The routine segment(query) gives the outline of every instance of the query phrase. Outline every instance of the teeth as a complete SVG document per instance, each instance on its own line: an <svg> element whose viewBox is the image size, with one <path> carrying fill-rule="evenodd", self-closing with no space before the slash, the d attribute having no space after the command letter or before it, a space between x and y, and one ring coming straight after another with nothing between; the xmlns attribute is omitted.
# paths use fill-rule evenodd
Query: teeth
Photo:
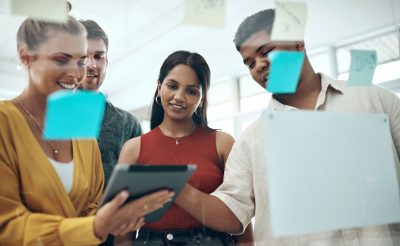
<svg viewBox="0 0 400 246"><path fill-rule="evenodd" d="M66 89L74 89L75 88L75 84L70 84L59 82L58 84L62 87Z"/></svg>
<svg viewBox="0 0 400 246"><path fill-rule="evenodd" d="M179 105L171 104L172 107L178 109L183 109L183 107Z"/></svg>

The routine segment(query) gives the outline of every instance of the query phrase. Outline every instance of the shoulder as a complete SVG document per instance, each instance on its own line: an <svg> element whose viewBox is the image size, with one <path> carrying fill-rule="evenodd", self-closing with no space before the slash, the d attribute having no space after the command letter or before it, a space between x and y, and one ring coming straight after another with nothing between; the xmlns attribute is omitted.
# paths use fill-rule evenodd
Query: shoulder
<svg viewBox="0 0 400 246"><path fill-rule="evenodd" d="M217 144L220 143L232 143L232 145L235 140L234 140L233 136L225 132L221 131L216 131L216 138Z"/></svg>
<svg viewBox="0 0 400 246"><path fill-rule="evenodd" d="M124 151L130 151L134 150L138 148L140 148L141 140L141 136L140 136L130 139L124 143L124 145L121 151L121 152Z"/></svg>
<svg viewBox="0 0 400 246"><path fill-rule="evenodd" d="M139 136L126 141L121 150L119 158L118 163L129 164L136 163L139 157L141 144L141 136Z"/></svg>
<svg viewBox="0 0 400 246"><path fill-rule="evenodd" d="M229 153L230 152L235 140L234 139L231 135L225 132L220 131L216 131L216 148L218 153L224 157L223 159L226 160L227 157Z"/></svg>
<svg viewBox="0 0 400 246"><path fill-rule="evenodd" d="M14 127L19 124L20 124L23 119L22 113L21 115L19 111L10 101L6 100L8 101L0 101L0 124L1 128L8 126L12 126Z"/></svg>

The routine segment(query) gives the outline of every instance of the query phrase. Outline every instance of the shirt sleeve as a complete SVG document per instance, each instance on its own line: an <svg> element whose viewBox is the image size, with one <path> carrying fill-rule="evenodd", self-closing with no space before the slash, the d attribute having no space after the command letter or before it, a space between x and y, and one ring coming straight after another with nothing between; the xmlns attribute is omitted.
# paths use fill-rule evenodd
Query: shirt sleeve
<svg viewBox="0 0 400 246"><path fill-rule="evenodd" d="M382 88L379 91L379 97L383 105L385 113L387 114L389 119L392 138L394 143L398 160L400 157L400 99L397 95L390 91Z"/></svg>
<svg viewBox="0 0 400 246"><path fill-rule="evenodd" d="M250 222L254 214L255 205L254 200L253 181L251 157L251 149L247 143L246 138L249 135L242 133L243 138L239 139L233 146L226 163L224 178L223 182L219 188L211 194L215 196L225 203L240 221L242 225L243 231Z"/></svg>
<svg viewBox="0 0 400 246"><path fill-rule="evenodd" d="M12 245L57 245L61 244L66 245L88 245L98 244L103 241L95 236L93 228L94 216L79 218L65 218L61 216L48 214L30 212L23 204L20 197L19 181L17 176L12 167L6 164L2 155L0 159L0 175L3 183L8 185L0 185L0 242L7 242Z"/></svg>
<svg viewBox="0 0 400 246"><path fill-rule="evenodd" d="M87 216L94 215L95 215L96 212L101 199L104 186L104 172L102 167L102 163L100 151L98 145L96 141L92 141L93 143L93 159L92 157L94 167L91 180L92 180L92 187L95 187L93 192L89 199L85 215Z"/></svg>

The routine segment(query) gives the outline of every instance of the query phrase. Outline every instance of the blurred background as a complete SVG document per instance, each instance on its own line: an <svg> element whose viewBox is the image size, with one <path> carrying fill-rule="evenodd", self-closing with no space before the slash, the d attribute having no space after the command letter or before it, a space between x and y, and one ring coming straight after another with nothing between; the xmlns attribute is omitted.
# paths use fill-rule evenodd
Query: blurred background
<svg viewBox="0 0 400 246"><path fill-rule="evenodd" d="M72 8L70 14L78 19L92 19L99 23L109 36L108 68L107 75L101 90L113 104L134 114L140 121L145 132L149 131L149 109L156 86L159 69L164 59L172 52L178 50L187 50L199 53L204 56L211 68L211 87L210 91L208 117L211 127L223 129L236 137L254 120L259 116L262 109L266 107L271 95L252 81L232 41L237 27L244 18L263 9L275 7L274 1L266 0L199 0L196 13L187 11L185 0L71 0ZM332 77L347 80L350 63L350 49L362 49L377 50L378 65L375 71L373 82L393 90L400 96L400 0L338 0L332 1L306 0L308 11L305 40L308 55L315 70L326 74ZM10 0L0 0L0 99L7 99L18 95L26 85L24 71L20 69L17 54L15 35L25 16L13 16L6 11ZM204 14L206 9L218 5L222 11L217 15L219 25L214 25L210 22L211 16ZM184 17L195 13L205 20L204 24L188 24Z"/></svg>

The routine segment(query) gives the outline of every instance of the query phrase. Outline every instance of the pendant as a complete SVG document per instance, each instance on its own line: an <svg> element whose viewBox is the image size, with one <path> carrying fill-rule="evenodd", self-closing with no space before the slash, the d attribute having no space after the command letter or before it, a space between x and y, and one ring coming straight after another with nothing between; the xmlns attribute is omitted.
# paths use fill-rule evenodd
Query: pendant
<svg viewBox="0 0 400 246"><path fill-rule="evenodd" d="M54 150L53 152L56 156L58 154L58 150Z"/></svg>
<svg viewBox="0 0 400 246"><path fill-rule="evenodd" d="M179 140L177 139L175 139L176 143L176 145L179 145Z"/></svg>

